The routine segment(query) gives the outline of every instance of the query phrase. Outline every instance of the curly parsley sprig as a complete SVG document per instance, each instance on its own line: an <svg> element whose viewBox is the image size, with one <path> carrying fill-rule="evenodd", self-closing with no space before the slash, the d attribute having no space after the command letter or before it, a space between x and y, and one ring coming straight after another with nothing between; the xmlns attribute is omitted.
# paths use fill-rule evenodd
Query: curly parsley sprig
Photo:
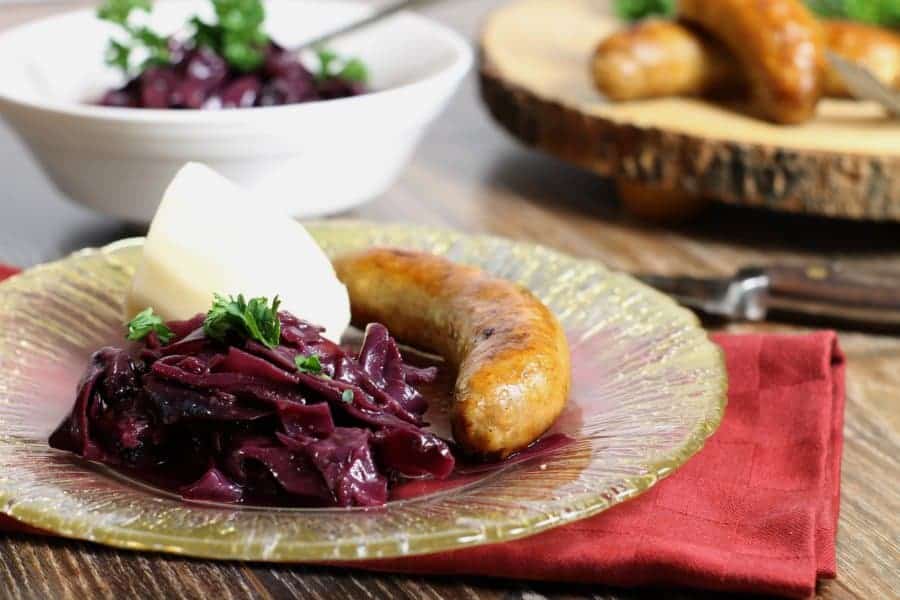
<svg viewBox="0 0 900 600"><path fill-rule="evenodd" d="M263 29L265 10L261 0L211 0L216 18L214 22L208 23L194 15L187 23L193 31L190 40L194 46L207 46L217 52L234 68L240 71L252 71L263 63L269 38ZM168 38L145 26L135 24L137 13L152 13L152 4L150 0L106 0L97 10L97 17L119 26L124 35L109 41L106 58L107 64L119 68L127 77L142 72L152 66L172 64L172 56ZM135 54L144 54L147 58L137 66L132 59Z"/></svg>
<svg viewBox="0 0 900 600"><path fill-rule="evenodd" d="M263 65L270 40L264 29L266 14L262 0L211 0L216 20L208 22L195 15L188 20L187 28L190 32L187 45L194 47L208 47L224 58L231 67L242 72L251 72ZM106 57L107 64L118 68L128 77L141 73L149 67L172 64L173 57L168 38L143 25L136 25L137 13L151 14L152 0L106 0L96 11L99 18L119 26L123 35L109 40ZM320 48L315 51L319 62L317 76L321 80L337 77L352 82L365 83L368 79L367 67L357 58L344 58L326 48ZM134 64L134 56L142 53L147 58L139 64Z"/></svg>
<svg viewBox="0 0 900 600"><path fill-rule="evenodd" d="M323 370L319 357L313 353L308 355L297 355L294 360L295 364L300 372L313 375L321 375Z"/></svg>
<svg viewBox="0 0 900 600"><path fill-rule="evenodd" d="M155 314L152 308L149 307L138 313L127 325L127 331L126 339L133 341L141 341L154 331L162 344L166 344L174 337L174 333L165 323L161 317Z"/></svg>
<svg viewBox="0 0 900 600"><path fill-rule="evenodd" d="M112 38L107 45L106 62L111 66L119 68L127 77L136 72L141 72L152 66L164 65L171 63L171 53L168 43L168 39L144 25L137 25L133 16L138 12L150 13L152 9L151 0L108 0L96 10L98 18L119 26L123 34L120 39ZM132 63L136 50L145 55L144 59L138 66Z"/></svg>
<svg viewBox="0 0 900 600"><path fill-rule="evenodd" d="M247 338L255 340L272 349L280 343L281 325L278 316L279 299L277 295L269 306L268 298L262 297L253 298L247 301L242 294L225 297L215 293L213 304L204 321L203 327L206 337L223 342L230 338Z"/></svg>
<svg viewBox="0 0 900 600"><path fill-rule="evenodd" d="M616 0L614 7L616 14L621 18L625 20L636 20L655 15L668 16L674 15L675 4L675 0Z"/></svg>
<svg viewBox="0 0 900 600"><path fill-rule="evenodd" d="M207 46L225 58L228 63L237 70L248 72L257 68L265 61L265 51L270 39L263 29L265 18L265 10L261 0L212 0L217 22L210 24L195 16L189 21L194 29L193 42L198 46Z"/></svg>
<svg viewBox="0 0 900 600"><path fill-rule="evenodd" d="M315 76L320 81L336 77L343 80L361 83L367 83L369 76L367 68L363 62L356 58L343 58L336 53L324 47L320 47L315 50L319 63L319 69Z"/></svg>

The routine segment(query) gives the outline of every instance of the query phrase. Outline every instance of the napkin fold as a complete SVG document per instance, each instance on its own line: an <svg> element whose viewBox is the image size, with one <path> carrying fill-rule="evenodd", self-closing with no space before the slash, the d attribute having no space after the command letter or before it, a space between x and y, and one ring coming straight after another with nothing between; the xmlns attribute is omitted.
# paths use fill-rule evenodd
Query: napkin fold
<svg viewBox="0 0 900 600"><path fill-rule="evenodd" d="M353 564L359 568L409 573L497 576L506 578L632 586L683 586L713 590L763 593L802 598L814 595L817 580L836 577L835 540L839 503L844 397L844 358L831 331L805 335L716 335L712 338L724 348L729 378L729 402L722 424L703 449L675 473L639 497L593 517L518 541L430 555Z"/></svg>
<svg viewBox="0 0 900 600"><path fill-rule="evenodd" d="M817 579L836 577L835 541L839 504L844 398L844 359L833 331L803 335L714 335L713 340L724 348L729 378L729 403L720 428L686 465L639 497L593 517L521 540L417 557L348 563L355 568L421 574L469 575L621 586L683 586L716 590L774 594L802 598L814 594ZM0 528L33 531L7 518L0 518ZM16 271L0 266L0 278Z"/></svg>

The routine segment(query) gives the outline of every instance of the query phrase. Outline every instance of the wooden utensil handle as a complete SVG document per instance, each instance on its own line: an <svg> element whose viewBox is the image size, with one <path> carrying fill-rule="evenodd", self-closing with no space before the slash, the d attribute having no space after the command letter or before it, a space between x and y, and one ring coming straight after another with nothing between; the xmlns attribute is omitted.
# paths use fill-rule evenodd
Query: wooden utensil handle
<svg viewBox="0 0 900 600"><path fill-rule="evenodd" d="M804 266L770 266L763 270L769 281L768 292L773 299L784 298L813 301L818 304L832 304L874 309L900 310L900 273L894 273L856 270L852 271L845 267L833 264L824 263Z"/></svg>

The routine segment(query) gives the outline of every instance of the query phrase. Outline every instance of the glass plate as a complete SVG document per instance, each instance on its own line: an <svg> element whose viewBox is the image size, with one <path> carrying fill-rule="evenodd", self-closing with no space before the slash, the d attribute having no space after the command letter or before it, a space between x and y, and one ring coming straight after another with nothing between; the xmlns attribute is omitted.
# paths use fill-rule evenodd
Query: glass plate
<svg viewBox="0 0 900 600"><path fill-rule="evenodd" d="M25 523L62 535L123 547L218 558L275 561L343 560L418 554L519 538L592 515L636 496L683 464L717 427L725 406L727 381L721 350L710 342L693 315L665 297L625 275L533 245L421 227L350 222L310 224L310 230L330 254L376 244L424 249L524 284L552 308L566 328L572 352L574 386L568 407L554 429L574 437L575 442L547 455L494 472L452 491L390 503L380 509L260 509L190 504L113 475L107 470L47 447L46 438L71 408L78 378L95 348L121 340L123 299L143 241L126 240L101 249L84 250L62 260L34 268L0 285L0 510Z"/></svg>

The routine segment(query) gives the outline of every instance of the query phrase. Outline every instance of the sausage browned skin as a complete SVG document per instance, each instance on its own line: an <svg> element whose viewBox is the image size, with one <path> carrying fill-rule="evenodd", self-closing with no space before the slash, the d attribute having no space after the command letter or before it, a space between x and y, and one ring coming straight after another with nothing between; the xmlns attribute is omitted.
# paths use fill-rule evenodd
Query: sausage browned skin
<svg viewBox="0 0 900 600"><path fill-rule="evenodd" d="M900 87L900 35L885 29L853 22L835 20L822 22L826 45L830 50L867 69L877 78L890 87ZM829 67L826 75L825 88L826 96L845 97L851 96L839 73Z"/></svg>
<svg viewBox="0 0 900 600"><path fill-rule="evenodd" d="M765 117L777 123L788 124L800 123L812 118L824 88L825 59L823 38L818 23L800 0L679 0L678 5L679 18L698 26L728 47L746 73L754 102Z"/></svg>
<svg viewBox="0 0 900 600"><path fill-rule="evenodd" d="M592 63L592 74L597 88L606 96L617 101L625 101L659 97L705 95L738 83L741 79L733 64L733 59L727 50L709 37L682 24L664 20L650 19L637 23L610 35L596 49Z"/></svg>
<svg viewBox="0 0 900 600"><path fill-rule="evenodd" d="M674 21L646 20L612 34L599 44L593 59L592 68L596 86L606 97L619 101L676 96L694 96L730 90L740 86L741 70L731 53L684 24ZM883 28L842 20L821 21L827 49L865 67L889 87L900 88L900 35ZM826 70L825 95L832 97L848 97L849 93L839 73L829 66Z"/></svg>
<svg viewBox="0 0 900 600"><path fill-rule="evenodd" d="M348 287L354 323L382 322L401 341L438 353L458 370L451 416L454 438L467 452L487 457L502 458L529 445L549 428L564 409L570 387L571 371L567 341L562 327L548 308L529 292L516 284L430 254L396 249L376 248L335 258L334 264L338 277Z"/></svg>

